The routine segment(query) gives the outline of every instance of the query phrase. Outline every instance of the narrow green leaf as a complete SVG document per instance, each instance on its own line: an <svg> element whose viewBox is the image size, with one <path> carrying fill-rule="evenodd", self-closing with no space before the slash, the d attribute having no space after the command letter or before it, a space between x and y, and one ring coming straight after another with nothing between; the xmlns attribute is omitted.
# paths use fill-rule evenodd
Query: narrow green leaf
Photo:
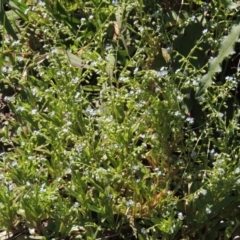
<svg viewBox="0 0 240 240"><path fill-rule="evenodd" d="M116 60L114 56L112 55L114 54L108 54L107 56L106 71L110 78L113 78L113 72L115 65Z"/></svg>
<svg viewBox="0 0 240 240"><path fill-rule="evenodd" d="M14 40L18 40L18 39L17 35L12 26L11 23L7 17L7 16L3 8L3 4L1 1L0 6L0 21L5 28L8 33L8 34L12 36Z"/></svg>
<svg viewBox="0 0 240 240"><path fill-rule="evenodd" d="M73 54L69 51L67 51L67 54L69 58L71 65L75 66L73 67L88 69L86 68L90 68L88 67L90 66L83 64L83 60L79 57Z"/></svg>
<svg viewBox="0 0 240 240"><path fill-rule="evenodd" d="M200 81L200 86L196 96L198 96L204 93L204 91L212 82L212 77L213 77L215 73L217 73L221 71L221 67L220 65L224 59L235 53L234 49L233 48L234 45L238 40L240 32L240 25L234 25L231 30L230 34L223 39L220 47L218 56L211 60L210 59L209 69L208 73L204 75Z"/></svg>

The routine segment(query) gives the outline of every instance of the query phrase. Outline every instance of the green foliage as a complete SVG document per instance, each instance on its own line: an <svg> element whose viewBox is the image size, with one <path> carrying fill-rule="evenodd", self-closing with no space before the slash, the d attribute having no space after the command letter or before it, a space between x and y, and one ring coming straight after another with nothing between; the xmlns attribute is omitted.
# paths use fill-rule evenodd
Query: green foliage
<svg viewBox="0 0 240 240"><path fill-rule="evenodd" d="M240 179L239 156L239 96L237 90L239 82L239 36L238 9L233 1L214 1L207 3L200 1L160 1L71 1L21 1L13 0L0 7L8 22L1 27L1 99L0 192L0 237L23 237L45 239L78 239L229 239L238 235L239 216L238 212Z"/></svg>
<svg viewBox="0 0 240 240"><path fill-rule="evenodd" d="M240 25L236 25L232 27L231 31L228 36L224 37L221 43L219 51L218 56L210 60L209 69L206 75L203 76L200 82L200 87L197 95L201 95L204 91L207 86L211 85L212 81L212 78L215 73L221 72L221 68L220 64L222 63L224 59L235 53L234 49L233 48L235 43L238 41L240 33Z"/></svg>

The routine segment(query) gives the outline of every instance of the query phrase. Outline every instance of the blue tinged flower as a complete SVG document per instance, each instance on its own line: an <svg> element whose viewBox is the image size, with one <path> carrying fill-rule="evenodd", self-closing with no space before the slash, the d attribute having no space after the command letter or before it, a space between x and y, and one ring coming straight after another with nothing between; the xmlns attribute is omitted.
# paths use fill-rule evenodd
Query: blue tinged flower
<svg viewBox="0 0 240 240"><path fill-rule="evenodd" d="M118 0L112 0L112 4L115 5L119 4L118 3Z"/></svg>
<svg viewBox="0 0 240 240"><path fill-rule="evenodd" d="M196 156L198 154L196 152L192 152L190 155L192 158Z"/></svg>
<svg viewBox="0 0 240 240"><path fill-rule="evenodd" d="M194 122L194 118L189 117L185 120L191 124L195 123Z"/></svg>
<svg viewBox="0 0 240 240"><path fill-rule="evenodd" d="M212 149L210 152L210 156L214 156L215 150L216 149Z"/></svg>
<svg viewBox="0 0 240 240"><path fill-rule="evenodd" d="M126 200L126 205L129 206L133 206L134 204L133 200L128 200L127 202Z"/></svg>

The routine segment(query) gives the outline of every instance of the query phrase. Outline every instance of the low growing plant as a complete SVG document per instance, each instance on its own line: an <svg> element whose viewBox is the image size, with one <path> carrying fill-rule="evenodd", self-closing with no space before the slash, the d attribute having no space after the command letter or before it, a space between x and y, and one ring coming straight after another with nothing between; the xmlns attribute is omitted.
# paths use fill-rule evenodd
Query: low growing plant
<svg viewBox="0 0 240 240"><path fill-rule="evenodd" d="M18 16L21 20L8 33L2 27L2 66L1 71L2 103L4 107L1 133L0 190L0 229L10 236L16 237L27 232L30 238L92 239L227 239L234 236L234 230L240 220L238 216L239 196L239 117L237 88L239 77L239 68L229 77L224 70L218 75L220 64L233 53L239 29L235 16L239 10L231 7L233 3L189 1L171 6L154 2L151 7L143 1L95 1L69 3L48 1L29 6L17 1L9 1L12 10L18 9ZM188 35L195 28L202 33L192 37ZM217 71L213 66L213 59L208 70L208 62L212 57L217 63ZM227 41L232 51L224 51ZM16 31L18 40L13 39L12 30ZM218 29L226 29L226 34ZM217 5L221 11L216 12ZM226 3L229 9L224 9ZM82 11L76 6L82 6ZM184 43L189 38L189 44Z"/></svg>

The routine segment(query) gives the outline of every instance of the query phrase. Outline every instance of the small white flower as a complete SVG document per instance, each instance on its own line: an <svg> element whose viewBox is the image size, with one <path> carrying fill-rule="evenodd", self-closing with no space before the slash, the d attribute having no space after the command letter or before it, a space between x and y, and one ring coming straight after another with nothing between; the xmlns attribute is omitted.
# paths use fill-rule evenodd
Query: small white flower
<svg viewBox="0 0 240 240"><path fill-rule="evenodd" d="M27 186L30 186L31 184L28 180L26 183Z"/></svg>
<svg viewBox="0 0 240 240"><path fill-rule="evenodd" d="M215 150L216 149L212 149L210 152L210 156L214 156Z"/></svg>
<svg viewBox="0 0 240 240"><path fill-rule="evenodd" d="M72 125L72 122L71 121L67 121L66 125L68 126Z"/></svg>
<svg viewBox="0 0 240 240"><path fill-rule="evenodd" d="M45 6L45 3L44 2L40 0L38 4L40 5L38 6Z"/></svg>
<svg viewBox="0 0 240 240"><path fill-rule="evenodd" d="M37 109L33 109L31 112L32 115L35 115L37 113Z"/></svg>
<svg viewBox="0 0 240 240"><path fill-rule="evenodd" d="M192 158L196 156L198 154L196 152L192 152L190 155Z"/></svg>
<svg viewBox="0 0 240 240"><path fill-rule="evenodd" d="M59 51L55 48L54 47L51 51L51 53L57 53Z"/></svg>
<svg viewBox="0 0 240 240"><path fill-rule="evenodd" d="M12 44L12 46L18 45L20 42L18 39L16 42L15 40Z"/></svg>
<svg viewBox="0 0 240 240"><path fill-rule="evenodd" d="M177 96L177 99L180 103L183 99L183 97L181 96Z"/></svg>
<svg viewBox="0 0 240 240"><path fill-rule="evenodd" d="M58 71L57 74L57 76L61 76L65 73L62 71Z"/></svg>
<svg viewBox="0 0 240 240"><path fill-rule="evenodd" d="M75 202L74 205L75 208L77 208L81 205L77 202Z"/></svg>
<svg viewBox="0 0 240 240"><path fill-rule="evenodd" d="M146 230L147 229L143 228L141 229L141 233L145 235L146 234Z"/></svg>
<svg viewBox="0 0 240 240"><path fill-rule="evenodd" d="M23 57L22 56L18 56L17 59L18 63L19 62L23 61Z"/></svg>
<svg viewBox="0 0 240 240"><path fill-rule="evenodd" d="M89 19L93 19L93 15L91 15L90 14Z"/></svg>
<svg viewBox="0 0 240 240"><path fill-rule="evenodd" d="M191 124L195 123L194 122L194 118L189 117L185 120Z"/></svg>
<svg viewBox="0 0 240 240"><path fill-rule="evenodd" d="M5 67L2 67L2 72L7 72L8 71L7 67L3 66Z"/></svg>
<svg viewBox="0 0 240 240"><path fill-rule="evenodd" d="M75 148L78 153L81 153L83 148L81 147L83 146L76 146L76 148Z"/></svg>
<svg viewBox="0 0 240 240"><path fill-rule="evenodd" d="M141 34L144 30L144 27L140 26L138 29Z"/></svg>
<svg viewBox="0 0 240 240"><path fill-rule="evenodd" d="M78 77L74 77L72 80L72 81L74 84L78 83L79 78Z"/></svg>
<svg viewBox="0 0 240 240"><path fill-rule="evenodd" d="M11 163L11 166L14 167L17 165L17 162L15 161Z"/></svg>
<svg viewBox="0 0 240 240"><path fill-rule="evenodd" d="M67 127L66 129L65 127L62 131L63 133L67 133L68 131Z"/></svg>
<svg viewBox="0 0 240 240"><path fill-rule="evenodd" d="M207 190L203 189L201 189L200 193L205 196L207 194Z"/></svg>
<svg viewBox="0 0 240 240"><path fill-rule="evenodd" d="M204 34L206 34L208 30L206 29L205 29L201 32Z"/></svg>
<svg viewBox="0 0 240 240"><path fill-rule="evenodd" d="M199 84L199 82L195 80L194 80L192 84L195 86L198 86Z"/></svg>
<svg viewBox="0 0 240 240"><path fill-rule="evenodd" d="M238 174L240 173L240 168L238 168L240 167L236 168L235 173Z"/></svg>
<svg viewBox="0 0 240 240"><path fill-rule="evenodd" d="M37 88L35 87L31 90L33 95L34 96L35 96L37 92Z"/></svg>
<svg viewBox="0 0 240 240"><path fill-rule="evenodd" d="M211 213L211 209L207 207L206 209L206 213L209 214Z"/></svg>
<svg viewBox="0 0 240 240"><path fill-rule="evenodd" d="M122 76L119 78L120 83L121 82L126 82L127 80L127 78Z"/></svg>
<svg viewBox="0 0 240 240"><path fill-rule="evenodd" d="M80 93L78 92L76 93L74 98L77 99L79 97Z"/></svg>
<svg viewBox="0 0 240 240"><path fill-rule="evenodd" d="M53 110L50 114L50 117L52 117L56 114L55 113Z"/></svg>
<svg viewBox="0 0 240 240"><path fill-rule="evenodd" d="M184 216L183 216L182 212L179 212L178 214L178 218L181 220L183 220Z"/></svg>
<svg viewBox="0 0 240 240"><path fill-rule="evenodd" d="M135 75L138 71L139 69L137 66L134 70L133 74Z"/></svg>
<svg viewBox="0 0 240 240"><path fill-rule="evenodd" d="M224 115L223 113L219 113L218 115L221 119Z"/></svg>
<svg viewBox="0 0 240 240"><path fill-rule="evenodd" d="M27 8L24 12L25 15L27 15L27 14L30 9L31 8Z"/></svg>
<svg viewBox="0 0 240 240"><path fill-rule="evenodd" d="M177 110L174 114L175 116L179 116L180 114L179 110L178 112Z"/></svg>
<svg viewBox="0 0 240 240"><path fill-rule="evenodd" d="M134 204L133 200L128 200L130 201L126 201L126 205L129 206L133 206Z"/></svg>
<svg viewBox="0 0 240 240"><path fill-rule="evenodd" d="M223 175L225 172L226 171L222 168L218 168L218 171L220 175Z"/></svg>
<svg viewBox="0 0 240 240"><path fill-rule="evenodd" d="M26 109L24 107L20 106L19 105L16 109L17 112L22 112Z"/></svg>
<svg viewBox="0 0 240 240"><path fill-rule="evenodd" d="M137 171L138 169L139 171L139 166L135 165L133 166L133 170Z"/></svg>

